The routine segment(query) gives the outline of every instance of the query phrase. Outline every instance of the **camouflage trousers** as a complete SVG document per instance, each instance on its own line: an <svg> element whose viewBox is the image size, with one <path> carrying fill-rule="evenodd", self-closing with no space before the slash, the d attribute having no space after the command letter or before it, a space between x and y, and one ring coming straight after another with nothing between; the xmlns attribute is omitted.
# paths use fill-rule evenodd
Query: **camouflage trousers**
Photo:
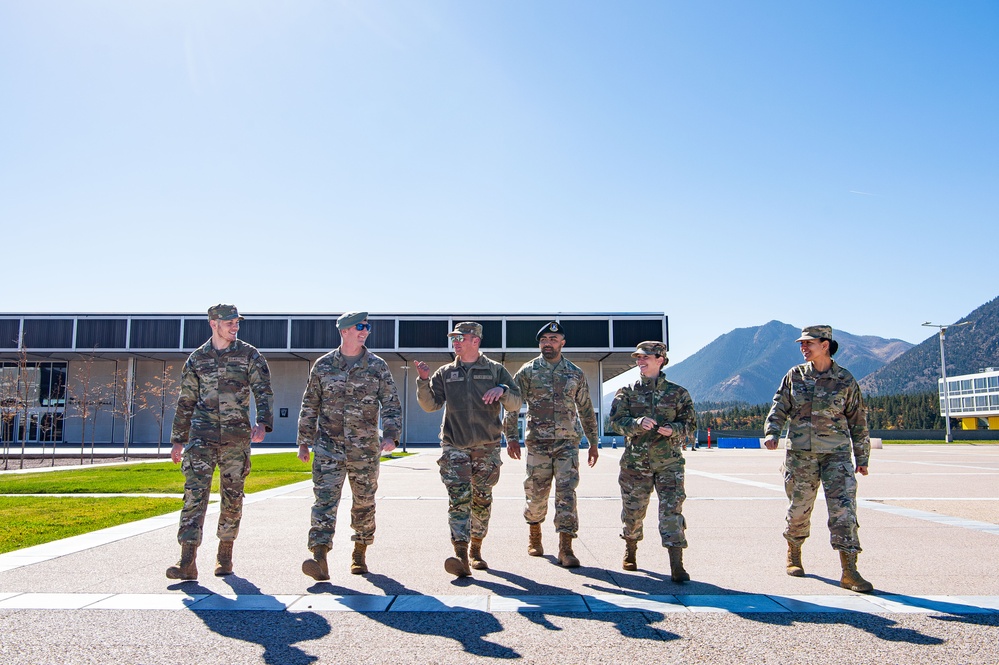
<svg viewBox="0 0 999 665"><path fill-rule="evenodd" d="M526 461L527 476L524 483L526 502L524 516L529 525L544 522L547 514L549 498L553 477L555 481L555 509L554 522L557 532L570 534L575 538L578 530L578 517L576 495L575 491L579 483L579 440L551 440L547 441L528 441Z"/></svg>
<svg viewBox="0 0 999 665"><path fill-rule="evenodd" d="M638 468L622 465L619 476L623 507L621 517L623 524L622 539L641 541L644 535L643 526L653 486L659 498L659 530L664 547L676 546L687 547L685 535L685 520L682 514L682 505L686 497L684 487L685 472L682 458L673 458L675 461L654 470L647 467Z"/></svg>
<svg viewBox="0 0 999 665"><path fill-rule="evenodd" d="M375 530L375 496L377 491L379 470L379 457L369 460L348 460L342 455L328 455L316 449L312 469L315 499L311 512L311 526L308 537L308 549L312 550L318 545L330 545L335 531L337 514L345 478L349 480L352 495L351 514L351 528L355 532L351 540L368 545L373 543Z"/></svg>
<svg viewBox="0 0 999 665"><path fill-rule="evenodd" d="M244 493L244 481L250 470L250 447L249 442L244 446L235 445L219 446L190 445L184 452L181 467L185 477L184 504L181 513L178 535L179 544L192 543L201 546L203 527L208 506L212 480L215 468L219 468L220 482L221 506L217 530L217 536L220 541L232 541L236 539L241 519Z"/></svg>
<svg viewBox="0 0 999 665"><path fill-rule="evenodd" d="M499 443L465 449L445 446L438 461L442 480L447 490L449 499L448 518L452 542L468 542L471 537L484 538L487 534L492 502L492 489L498 482L502 463Z"/></svg>
<svg viewBox="0 0 999 665"><path fill-rule="evenodd" d="M834 549L846 552L860 552L856 503L857 482L851 453L817 453L787 450L783 471L785 490L790 502L786 518L787 525L783 536L791 543L801 544L810 534L810 520L820 481L824 490L828 512L828 524L831 544Z"/></svg>

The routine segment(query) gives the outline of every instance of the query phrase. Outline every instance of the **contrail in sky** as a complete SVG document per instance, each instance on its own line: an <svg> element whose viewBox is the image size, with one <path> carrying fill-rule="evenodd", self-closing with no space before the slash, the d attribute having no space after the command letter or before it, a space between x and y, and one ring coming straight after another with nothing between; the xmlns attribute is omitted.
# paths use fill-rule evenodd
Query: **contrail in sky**
<svg viewBox="0 0 999 665"><path fill-rule="evenodd" d="M868 196L876 196L876 194L861 191L853 190L849 190L850 193L858 194Z"/></svg>

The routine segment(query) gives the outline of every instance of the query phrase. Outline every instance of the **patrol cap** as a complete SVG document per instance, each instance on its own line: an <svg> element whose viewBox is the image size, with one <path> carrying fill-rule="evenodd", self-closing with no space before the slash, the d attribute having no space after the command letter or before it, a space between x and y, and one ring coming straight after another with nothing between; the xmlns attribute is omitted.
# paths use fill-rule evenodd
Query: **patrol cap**
<svg viewBox="0 0 999 665"><path fill-rule="evenodd" d="M338 330L344 330L364 321L368 316L368 312L347 312L338 317L336 324Z"/></svg>
<svg viewBox="0 0 999 665"><path fill-rule="evenodd" d="M831 326L827 325L815 325L802 328L802 335L795 341L798 342L813 340L827 341L831 343L829 348L830 355L834 355L838 349L838 343L833 338L833 334Z"/></svg>
<svg viewBox="0 0 999 665"><path fill-rule="evenodd" d="M474 322L461 322L456 324L452 332L448 333L448 337L452 337L458 335L471 335L482 339L482 328L481 324Z"/></svg>
<svg viewBox="0 0 999 665"><path fill-rule="evenodd" d="M218 304L208 309L208 314L209 320L236 320L240 321L244 320L244 317L240 316L235 306L227 304Z"/></svg>
<svg viewBox="0 0 999 665"><path fill-rule="evenodd" d="M538 332L535 338L540 341L541 337L546 334L558 334L565 338L566 336L565 331L557 321L553 321L544 325Z"/></svg>
<svg viewBox="0 0 999 665"><path fill-rule="evenodd" d="M635 357L646 355L653 355L665 358L667 357L667 350L665 345L663 342L655 341L643 341L637 345L636 349L630 356Z"/></svg>

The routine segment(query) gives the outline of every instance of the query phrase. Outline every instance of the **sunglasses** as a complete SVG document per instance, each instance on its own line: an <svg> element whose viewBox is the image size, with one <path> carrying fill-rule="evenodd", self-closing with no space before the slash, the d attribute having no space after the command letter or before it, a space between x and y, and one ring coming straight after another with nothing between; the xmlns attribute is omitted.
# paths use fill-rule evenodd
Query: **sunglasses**
<svg viewBox="0 0 999 665"><path fill-rule="evenodd" d="M371 323L359 323L355 325L355 329L359 331L363 331L368 330L370 331L371 327Z"/></svg>
<svg viewBox="0 0 999 665"><path fill-rule="evenodd" d="M456 341L461 342L465 341L468 338L475 338L475 335L465 334L451 334L449 336L452 341Z"/></svg>

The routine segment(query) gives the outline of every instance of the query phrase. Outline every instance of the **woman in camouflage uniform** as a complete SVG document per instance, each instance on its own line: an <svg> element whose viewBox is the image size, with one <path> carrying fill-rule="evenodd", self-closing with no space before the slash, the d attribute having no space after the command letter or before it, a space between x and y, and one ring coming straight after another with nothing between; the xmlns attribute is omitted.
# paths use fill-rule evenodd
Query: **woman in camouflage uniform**
<svg viewBox="0 0 999 665"><path fill-rule="evenodd" d="M669 552L672 582L681 583L691 579L682 564L682 551L687 545L682 505L685 498L684 483L684 461L680 447L693 440L696 429L696 417L692 401L686 389L666 380L662 370L668 362L665 344L656 340L639 343L633 355L641 372L640 380L618 390L611 408L610 427L625 436L626 442L620 465L619 483L622 495L623 538L627 544L622 567L626 570L637 570L636 555L637 544L643 537L643 523L654 486L659 498L659 529L663 545Z"/></svg>

